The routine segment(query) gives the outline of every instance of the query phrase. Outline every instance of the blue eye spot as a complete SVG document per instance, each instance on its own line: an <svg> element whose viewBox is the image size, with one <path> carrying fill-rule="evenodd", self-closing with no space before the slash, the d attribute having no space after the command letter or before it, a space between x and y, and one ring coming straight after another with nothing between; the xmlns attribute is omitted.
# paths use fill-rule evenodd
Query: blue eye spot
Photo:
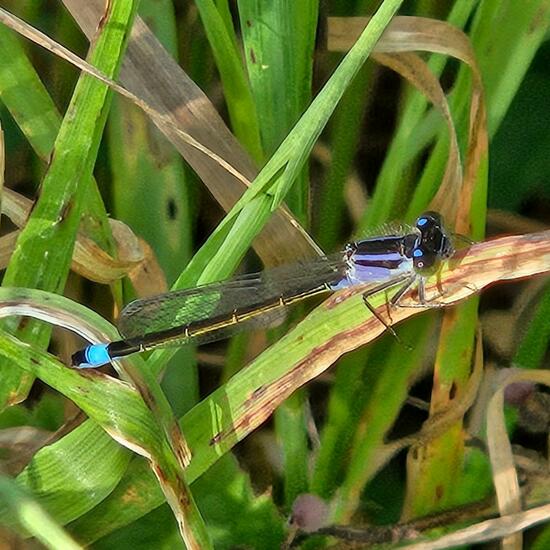
<svg viewBox="0 0 550 550"><path fill-rule="evenodd" d="M413 256L416 258L422 257L423 256L423 252L422 250L417 248L413 252Z"/></svg>
<svg viewBox="0 0 550 550"><path fill-rule="evenodd" d="M418 218L417 222L417 226L423 227L422 226L426 225L428 222L427 218L421 217L422 218Z"/></svg>

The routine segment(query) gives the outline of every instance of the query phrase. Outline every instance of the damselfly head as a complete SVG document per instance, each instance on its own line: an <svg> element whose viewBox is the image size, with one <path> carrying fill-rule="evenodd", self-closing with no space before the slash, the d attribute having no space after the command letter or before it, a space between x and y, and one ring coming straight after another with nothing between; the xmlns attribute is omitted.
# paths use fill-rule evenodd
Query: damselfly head
<svg viewBox="0 0 550 550"><path fill-rule="evenodd" d="M420 272L432 272L437 270L441 261L449 258L454 254L455 250L450 235L445 228L441 217L438 213L429 211L423 214L417 218L415 225L419 232L418 239L412 252L413 264L416 270Z"/></svg>

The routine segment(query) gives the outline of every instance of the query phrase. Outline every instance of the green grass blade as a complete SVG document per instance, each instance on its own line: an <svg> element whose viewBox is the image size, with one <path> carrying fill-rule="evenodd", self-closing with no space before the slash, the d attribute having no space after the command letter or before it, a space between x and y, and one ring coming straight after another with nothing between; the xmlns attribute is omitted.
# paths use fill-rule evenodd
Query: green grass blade
<svg viewBox="0 0 550 550"><path fill-rule="evenodd" d="M261 130L262 144L267 156L271 156L306 109L311 100L312 65L318 13L318 0L309 0L299 3L286 0L268 1L240 0L238 4L247 70ZM308 224L309 172L306 164L286 197L286 203L297 218L304 225Z"/></svg>
<svg viewBox="0 0 550 550"><path fill-rule="evenodd" d="M46 513L38 503L24 492L16 483L9 479L1 477L0 480L0 493L2 500L10 509L15 519L15 523L23 529L22 535L29 534L33 536L48 548L54 549L63 548L69 550L76 550L82 548Z"/></svg>
<svg viewBox="0 0 550 550"><path fill-rule="evenodd" d="M261 130L262 144L267 156L271 156L306 109L311 100L311 94L313 55L318 13L318 1L296 2L284 0L270 1L240 0L238 4L247 70ZM305 414L306 395L302 392L280 407L276 414L276 424L277 438L282 448L285 474L285 498L288 507L299 493L307 491L307 463L308 453ZM302 225L306 226L309 219L309 170L306 162L284 200Z"/></svg>
<svg viewBox="0 0 550 550"><path fill-rule="evenodd" d="M386 336L382 342L375 344L373 348L357 350L339 360L336 371L335 380L329 399L327 410L327 419L320 434L320 446L315 461L311 484L312 492L326 499L331 498L343 477L348 463L347 459L361 411L369 402L371 391L374 386L378 373L368 367L371 352L375 354L379 346L389 346Z"/></svg>
<svg viewBox="0 0 550 550"><path fill-rule="evenodd" d="M234 167L247 178L253 179L256 170L251 160L225 125L206 95L181 69L161 46L139 17L137 18L128 48L128 56L145 62L138 64L124 65L121 74L121 81L129 91L143 98L153 111L161 113L173 124L206 145L221 158L229 159ZM266 264L275 265L285 261L310 257L319 251L311 238L285 209L274 212L266 230L259 235L254 243L259 255ZM227 169L212 158L200 153L178 134L174 133L172 125L168 127L156 120L158 126L201 178L224 209L229 210L244 191L246 184L228 173ZM89 37L93 37L96 23L102 16L100 5L88 3L77 8L72 6L74 0L67 0L71 12ZM145 61L151 57L158 59L158 63L152 65Z"/></svg>
<svg viewBox="0 0 550 550"><path fill-rule="evenodd" d="M502 52L508 49L514 52L517 44L529 34L531 26L535 23L536 35L541 39L540 28L548 25L548 5L535 15L530 9L521 14L516 11L519 7L510 2L499 3L498 17L514 17L514 23L506 27L510 31L498 36L503 41L499 47L494 38L489 40L486 34L489 28L493 28L496 12L489 10L487 3L477 12L473 34L474 47L478 54L480 67L489 78L483 78L487 86L488 120L492 121L491 134L510 103L502 98L498 100L498 83L505 81L508 88L514 88L511 82L518 84L525 73L530 57L534 52L532 41L524 52L520 45L522 65L508 66L499 56L510 54ZM411 480L407 502L407 510L412 516L433 511L439 505L451 505L454 501L453 488L457 482L456 474L461 470L463 457L463 434L459 423L438 440L431 443L411 466ZM434 401L437 407L444 406L452 401L452 396L460 393L469 374L471 353L475 328L477 300L461 307L451 323L446 324L445 340L441 342L436 377L440 382L435 388ZM482 162L472 208L473 234L477 239L482 234L486 199L486 162ZM453 97L454 112L463 134L466 126L466 114L469 107L465 100L469 79L463 67ZM442 164L445 154L445 140L440 140L428 164L419 187L426 190L430 181L436 181L442 171ZM487 71L489 63L493 69L493 73ZM422 201L420 197L411 207Z"/></svg>
<svg viewBox="0 0 550 550"><path fill-rule="evenodd" d="M345 90L359 70L401 2L397 0L391 0L384 3L327 83L253 183L195 256L173 287L180 288L227 278L234 270L244 255L250 244L266 222L272 212L279 206L310 152L313 146ZM173 350L165 349L154 353L149 361L153 372L160 372L166 361L174 354Z"/></svg>
<svg viewBox="0 0 550 550"><path fill-rule="evenodd" d="M398 0L385 1L355 45L341 63L325 86L256 179L252 185L218 227L208 241L194 257L185 275L181 277L176 284L177 289L187 284L196 284L199 272L209 265L208 276L203 275L200 281L206 282L227 277L234 269L250 245L251 240L263 226L271 213L279 206L310 152L314 144L345 90L373 48L377 40L400 4Z"/></svg>
<svg viewBox="0 0 550 550"><path fill-rule="evenodd" d="M471 35L481 70L484 76L488 104L490 108L488 112L488 127L490 137L495 134L517 91L536 52L547 37L548 28L550 24L550 6L546 0L538 0L527 3L518 3L511 0L491 0L480 3L473 24ZM499 27L499 32L489 37L489 33L496 23Z"/></svg>
<svg viewBox="0 0 550 550"><path fill-rule="evenodd" d="M342 233L348 213L345 198L345 185L351 171L355 158L364 116L369 104L369 95L365 93L375 74L373 65L369 63L363 67L344 95L336 111L330 128L331 154L330 165L324 180L318 207L315 212L316 234L324 250L334 250L342 241ZM372 209L368 207L367 212Z"/></svg>
<svg viewBox="0 0 550 550"><path fill-rule="evenodd" d="M40 158L47 159L51 153L54 141L60 122L60 118L55 106L29 61L25 55L19 39L13 32L0 24L0 98L13 114L29 141Z"/></svg>
<svg viewBox="0 0 550 550"><path fill-rule="evenodd" d="M53 445L46 446L38 452L17 479L22 486L31 491L40 502L58 522L65 524L78 518L98 505L116 488L127 469L132 453L114 441L95 422L88 420ZM162 494L157 483L156 487L162 498ZM151 473L152 486L156 485Z"/></svg>
<svg viewBox="0 0 550 550"><path fill-rule="evenodd" d="M464 458L464 436L462 421L457 422L442 435L419 448L410 452L408 464L409 481L405 506L405 517L412 518L421 516L457 505L454 489L457 480L462 474ZM431 410L433 415L451 405L454 399L461 395L470 378L478 314L478 299L474 298L461 305L444 319L441 331L438 351L435 362L434 383L432 394Z"/></svg>
<svg viewBox="0 0 550 550"><path fill-rule="evenodd" d="M112 174L111 189L113 204L113 216L127 224L152 248L170 286L189 260L192 248L192 229L191 190L181 157L164 138L160 132L137 107L129 104L125 99L115 97L108 122L109 156ZM190 346L181 349L167 367L170 383L164 384L175 413L181 415L198 401L198 375L194 363L194 350ZM177 54L177 41L173 9L170 2L158 3L140 2L140 15L146 19L157 37L175 58ZM134 292L127 287L125 302L135 298ZM159 293L165 291L165 286L155 289ZM183 363L188 366L184 369L179 367Z"/></svg>
<svg viewBox="0 0 550 550"><path fill-rule="evenodd" d="M61 118L53 102L25 53L21 40L10 30L0 24L0 98L10 112L33 149L43 162L49 163L61 122ZM85 216L83 222L87 232L95 241L109 252L113 251L114 247L105 209L96 184L92 179L89 196L84 208L90 215ZM88 223L89 216L94 219L94 223Z"/></svg>
<svg viewBox="0 0 550 550"><path fill-rule="evenodd" d="M336 523L348 522L359 504L361 494L366 484L378 470L374 455L382 446L386 435L393 424L407 396L410 383L422 364L425 344L431 328L431 324L428 318L414 320L401 330L400 336L405 343L413 343L413 351L404 350L400 345L387 345L383 349L377 348L378 353L370 355L367 369L373 369L378 371L373 387L369 389L369 398L358 422L351 451L351 456L344 478L336 495L336 501L332 516Z"/></svg>
<svg viewBox="0 0 550 550"><path fill-rule="evenodd" d="M24 346L12 336L4 333L0 335L0 354L4 360L14 361L22 368L31 373L70 399L117 441L146 457L150 460L167 500L174 511L184 539L193 544L195 540L201 547L208 548L210 543L206 529L183 478L180 456L173 447L179 433L177 426L171 425L171 434L167 434L167 419L155 380L145 370L142 378L134 366L127 371L139 388L144 398L129 384L97 373L68 369L50 356L29 346ZM3 289L1 293L4 307L3 314L18 314L21 310L45 320L51 319L62 326L70 327L75 325L75 317L83 308L62 297L34 290L14 289ZM112 327L101 334L112 338L115 332ZM84 334L88 333L89 323L85 322L79 329ZM68 508L68 503L63 503L63 509ZM152 410L146 406L145 400Z"/></svg>
<svg viewBox="0 0 550 550"><path fill-rule="evenodd" d="M539 367L543 359L548 348L548 341L550 337L550 325L547 320L550 318L550 293L547 287L543 294L527 330L523 337L514 357L514 364L522 368L535 368Z"/></svg>
<svg viewBox="0 0 550 550"><path fill-rule="evenodd" d="M487 116L489 137L493 136L497 129L530 64L536 50L540 45L550 22L550 6L543 0L531 3L523 10L520 5L508 0L496 0L480 4L475 16L471 36L474 49L477 55L477 62L483 75L486 102L488 106ZM438 140L423 174L409 208L409 214L418 210L428 197L433 196L435 187L442 175L448 149L446 135ZM469 109L470 70L466 67L461 67L450 103L459 135L466 135L467 116ZM506 22L502 33L491 37L487 35L493 27L495 16ZM509 51L518 53L513 65L509 64ZM478 218L473 214L472 219ZM523 48L524 41L527 47Z"/></svg>
<svg viewBox="0 0 550 550"><path fill-rule="evenodd" d="M225 14L226 10L222 9L221 13L212 0L198 0L196 4L201 16L224 88L224 93L234 133L257 163L262 163L264 156L261 145L259 125L251 92L245 73L240 53L238 49L234 30Z"/></svg>
<svg viewBox="0 0 550 550"><path fill-rule="evenodd" d="M89 188L86 184L91 176L108 109L108 88L93 78L83 75L79 81L55 143L54 155L47 174L42 184L40 197L25 227L19 236L15 250L3 280L3 286L37 287L57 292L62 292L69 271L74 242L80 220L81 210ZM113 76L118 69L125 42L125 30L132 20L134 6L128 5L125 10L120 8L113 10L95 46L91 59L104 73ZM1 385L0 403L4 406L25 396L33 377L8 364L3 364L0 369ZM20 338L44 347L49 340L50 328L32 322L17 332ZM83 178L84 185L79 185Z"/></svg>
<svg viewBox="0 0 550 550"><path fill-rule="evenodd" d="M284 472L284 486L285 510L290 510L297 496L309 492L308 473L308 464L309 456L306 412L308 403L306 391L298 391L287 399L275 412L275 429L277 440L281 448Z"/></svg>
<svg viewBox="0 0 550 550"><path fill-rule="evenodd" d="M186 471L186 481L193 481L241 439L245 437L270 415L275 407L293 391L328 367L337 357L380 334L384 327L371 315L358 294L343 299L335 297L316 309L292 331L188 413L182 421L182 426L194 451L193 461ZM446 270L441 274L441 285L453 280L447 299L468 295L473 289L459 283L466 273L469 281L481 288L500 278L523 277L549 269L548 236L544 233L527 237L509 237L477 245L452 271ZM50 359L48 369L41 370L40 375L51 385L58 388L86 408L87 412L112 424L111 411L104 411L105 395L117 400L117 392L111 391L99 375L85 376L77 383L73 378L82 375L61 367ZM153 508L163 501L157 492L143 490L140 508L133 508L127 513L142 513L145 507ZM132 420L126 416L134 410L140 414L143 409L125 401L115 408L117 422L127 423ZM6 336L0 349L2 353L17 353L24 357L31 352L28 347L14 349ZM394 322L419 312L408 308L399 308L392 314ZM372 298L372 306L385 310L387 297L380 294ZM140 479L133 479L121 491L122 503L127 494ZM111 529L122 526L111 513L109 517ZM26 368L39 368L40 362L34 363L27 358L25 362ZM433 281L428 288L428 292L434 292L436 285ZM53 297L60 303L67 300L60 297ZM517 261L511 262L507 259L511 254ZM100 469L102 460L93 465ZM126 515L123 520L130 521L131 517ZM127 393L122 386L119 390ZM148 429L150 437L155 437Z"/></svg>

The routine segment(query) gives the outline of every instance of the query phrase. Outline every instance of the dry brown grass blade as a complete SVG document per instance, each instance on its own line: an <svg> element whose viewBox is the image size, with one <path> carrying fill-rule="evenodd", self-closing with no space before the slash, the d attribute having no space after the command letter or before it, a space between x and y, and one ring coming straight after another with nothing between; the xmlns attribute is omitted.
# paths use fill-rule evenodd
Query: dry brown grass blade
<svg viewBox="0 0 550 550"><path fill-rule="evenodd" d="M466 152L464 177L459 179L444 178L430 204L431 208L444 212L447 218L453 221L455 230L461 233L475 235L478 239L483 232L484 220L486 179L483 165L487 159L487 138L486 117L481 77L469 39L463 32L442 21L413 18L405 18L396 26L398 43L392 46L398 48L404 43L409 47L453 56L467 65L472 75L468 122L468 139ZM419 452L409 454L408 467L408 489L404 509L404 517L412 517L420 511L424 513L438 502L444 502L453 478L452 472L458 472L460 468L460 457L463 453L463 431L461 418ZM431 416L436 417L454 403L454 396L464 393L468 375L473 341L463 339L461 350L455 357L450 357L449 351L463 332L465 319L469 315L475 323L472 303L468 310L460 309L445 312L440 334L439 345L434 368L434 381L431 403ZM453 139L457 138L451 134L451 145L447 160L446 177L453 158ZM438 477L436 463L445 464L444 472ZM459 88L462 94L469 92L464 88L465 81L461 80ZM471 220L472 213L480 217ZM474 193L478 197L473 201Z"/></svg>
<svg viewBox="0 0 550 550"><path fill-rule="evenodd" d="M119 259L113 258L96 245L95 242L80 232L76 240L71 269L92 281L107 284L115 281L125 276L143 261L144 254L138 250L137 238L127 226L115 220L111 220L111 230L118 236L119 254ZM33 201L6 187L3 193L2 211L14 224L20 228L24 226L34 205ZM0 265L5 266L13 249L18 230L2 237Z"/></svg>
<svg viewBox="0 0 550 550"><path fill-rule="evenodd" d="M503 415L504 397L504 390L496 392L490 401L487 417L487 441L493 472L493 480L497 496L499 511L502 516L521 512L521 493L518 479L514 464L512 449L508 437ZM518 549L522 548L522 536L521 531L508 536L501 542L502 548L507 550Z"/></svg>
<svg viewBox="0 0 550 550"><path fill-rule="evenodd" d="M503 538L532 527L536 525L550 520L550 504L547 504L522 512L494 519L484 521L457 531L433 541L430 541L402 546L410 550L438 550L454 548L459 546L466 545L499 539Z"/></svg>
<svg viewBox="0 0 550 550"><path fill-rule="evenodd" d="M127 90L147 105L154 122L193 168L225 211L229 211L257 174L257 168L227 127L207 97L170 56L138 16L135 21L120 75L120 81ZM322 252L286 208L279 208L254 242L254 247L267 266L313 256ZM101 0L64 0L64 4L89 38L93 36L103 9ZM228 162L238 172L233 174L222 162ZM190 136L196 142L193 146L185 139ZM204 152L197 148L196 143L206 146ZM206 149L211 151L213 155L206 154Z"/></svg>
<svg viewBox="0 0 550 550"><path fill-rule="evenodd" d="M550 372L537 370L508 370L499 381L489 402L487 409L487 442L493 473L493 480L497 496L499 511L502 516L518 513L522 508L522 497L514 461L512 447L507 434L504 415L504 391L507 385L514 383L528 381L543 384L550 386ZM503 541L503 546L509 548L521 548L522 540L521 534L517 533Z"/></svg>
<svg viewBox="0 0 550 550"><path fill-rule="evenodd" d="M463 180L462 167L456 131L447 100L439 81L430 70L426 62L412 52L419 51L439 51L445 48L440 33L432 32L432 27L440 22L430 19L411 17L395 17L376 46L373 59L398 73L428 98L442 115L448 127L450 139L450 147L445 170L439 193L434 199L432 208L439 211L449 220L454 220L456 216L456 208ZM357 37L371 19L366 17L348 18L328 18L328 31L327 48L331 51L348 51ZM462 35L466 42L468 38Z"/></svg>
<svg viewBox="0 0 550 550"><path fill-rule="evenodd" d="M460 53L465 47L456 45L469 41L461 30L443 21L423 17L405 16L399 16L394 18L375 47L375 53L392 53L421 50L439 53L456 57L466 62L466 58ZM329 17L327 21L328 30L327 37L327 46L334 51L343 51L349 49L350 44L362 31L370 18L362 17Z"/></svg>
<svg viewBox="0 0 550 550"><path fill-rule="evenodd" d="M139 293L144 296L164 292L168 287L163 273L153 253L148 244L137 238L128 226L117 220L110 219L111 230L117 246L117 258L113 258L80 230L76 240L71 269L89 280L104 284L109 284L124 277L128 276ZM3 194L2 211L17 227L23 227L32 209L34 202L14 191L6 188ZM0 267L5 266L13 250L18 232L16 231L4 236L0 240Z"/></svg>
<svg viewBox="0 0 550 550"><path fill-rule="evenodd" d="M133 102L162 126L175 133L191 147L210 157L232 175L246 185L250 183L250 181L228 162L186 132L179 128L168 116L164 115L153 108L145 101L102 73L93 66L57 42L0 7L0 22L61 58L69 62L84 72L94 77L107 85L115 91ZM97 23L99 24L101 17L99 17ZM101 16L105 15L102 11Z"/></svg>
<svg viewBox="0 0 550 550"><path fill-rule="evenodd" d="M17 239L19 235L19 230L17 230L5 235L0 238L0 269L5 269L13 252Z"/></svg>
<svg viewBox="0 0 550 550"><path fill-rule="evenodd" d="M418 55L411 53L402 53L398 54L376 54L373 59L390 68L405 78L428 98L442 115L448 128L450 139L450 145L445 170L438 194L433 199L431 208L438 211L448 220L454 220L456 216L456 207L463 181L462 167L456 129L450 111L447 99L439 81L430 70L427 64Z"/></svg>
<svg viewBox="0 0 550 550"><path fill-rule="evenodd" d="M451 131L451 150L443 182L430 207L443 213L449 221L457 218L456 230L467 235L469 231L469 209L480 162L486 157L487 151L486 117L481 77L469 39L461 30L443 21L419 17L397 17L392 20L375 49L376 54L397 54L401 52L424 51L449 55L467 64L472 70L473 79L469 129L469 137L464 180L456 182L459 168L455 165L453 142L456 138ZM335 18L328 18L327 48L332 51L347 51L356 38L368 22L368 18ZM401 73L406 78L428 97L442 113L448 112L448 104L439 97L442 93L439 89L436 96L431 80L435 77L426 77L427 67L424 67L422 75L417 75L416 79ZM391 56L400 58L400 54Z"/></svg>
<svg viewBox="0 0 550 550"><path fill-rule="evenodd" d="M29 426L18 426L0 429L0 449L2 452L2 458L0 461L0 468L5 476L7 474L14 476L18 474L26 465L30 459L37 451L51 440L52 433L45 429Z"/></svg>
<svg viewBox="0 0 550 550"><path fill-rule="evenodd" d="M121 80L127 87L122 86L104 76L92 66L56 42L0 7L0 22L106 84L142 109L173 144L200 177L223 208L228 211L240 197L257 174L256 167L226 126L206 96L168 54L140 18L136 18L120 75ZM252 245L267 266L310 257L323 253L285 206L275 212ZM103 14L104 5L100 0L64 0L66 6L88 36L92 39Z"/></svg>

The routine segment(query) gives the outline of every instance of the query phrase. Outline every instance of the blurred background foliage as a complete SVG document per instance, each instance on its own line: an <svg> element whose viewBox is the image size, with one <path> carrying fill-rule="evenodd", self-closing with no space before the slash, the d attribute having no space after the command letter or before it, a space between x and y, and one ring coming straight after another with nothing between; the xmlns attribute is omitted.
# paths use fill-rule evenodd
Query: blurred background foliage
<svg viewBox="0 0 550 550"><path fill-rule="evenodd" d="M337 504L353 481L354 456L373 457L358 450L366 439L374 450L383 442L416 431L424 420L433 382L432 371L437 343L437 314L414 319L399 331L404 341L414 341L419 353L412 355L386 335L367 350L358 350L288 400L273 417L191 486L217 548L277 548L285 536L285 520L298 494L312 492ZM140 0L139 14L168 52L205 93L258 167L264 166L330 76L343 56L324 48L327 16L370 16L380 2L363 0L225 1ZM519 20L517 3L510 0L463 1L413 0L403 2L399 14L454 20L472 39L487 90L490 146L487 209L487 235L536 231L550 221L550 55L548 2L526 2L529 21ZM403 164L401 193L388 217L368 210L372 194L380 192L381 173L389 173L387 153L404 112L416 93L399 76L369 60L353 81L285 200L294 215L326 253L336 250L370 224L403 218L435 147L430 138L411 164ZM109 216L125 223L149 245L164 274L157 291L170 287L225 213L181 156L141 111L125 99L114 96L94 171ZM498 367L545 368L548 358L548 292L541 279L488 290L481 299L480 316L484 333L485 363ZM400 519L483 500L492 494L488 463L481 449L461 448L459 483L439 502L428 505L412 496L405 477L407 451L402 451L380 471L353 486L360 498L356 507L333 517L355 524L390 525ZM185 347L170 359L162 385L178 418L244 366L268 344L264 333L235 337L231 342L201 348ZM7 439L3 471L16 475L52 434L59 440L81 421L75 406L37 380L25 401L0 413L0 426ZM137 507L130 519L105 519L121 503L125 480L137 490L152 491L151 486L133 486L131 472L97 513L86 511L68 527L75 538L98 548L177 547L182 544L171 511L166 504L151 511ZM0 103L0 117L5 141L5 186L34 200L47 168L4 103ZM84 58L89 43L60 2L49 0L23 2L4 0L0 4ZM60 113L67 109L79 71L50 53L18 38ZM113 320L120 305L136 296L135 288L126 279L123 284L99 285L71 274L64 293ZM517 421L521 414L510 411L510 423L515 442L546 456L545 431L535 433ZM49 349L66 360L79 342L56 330ZM455 60L444 65L440 82L451 92L461 70ZM7 435L32 427L34 436L14 462L16 443ZM439 128L425 111L417 128L437 137ZM251 271L262 268L257 256L248 255L240 270ZM532 547L543 548L549 531L539 530ZM129 469L144 469L142 458L132 459ZM2 235L15 229L2 217ZM460 140L465 140L465 126L457 123ZM463 99L454 97L453 114ZM249 30L247 21L264 23ZM302 545L322 544L313 538ZM475 321L468 325L473 335Z"/></svg>

